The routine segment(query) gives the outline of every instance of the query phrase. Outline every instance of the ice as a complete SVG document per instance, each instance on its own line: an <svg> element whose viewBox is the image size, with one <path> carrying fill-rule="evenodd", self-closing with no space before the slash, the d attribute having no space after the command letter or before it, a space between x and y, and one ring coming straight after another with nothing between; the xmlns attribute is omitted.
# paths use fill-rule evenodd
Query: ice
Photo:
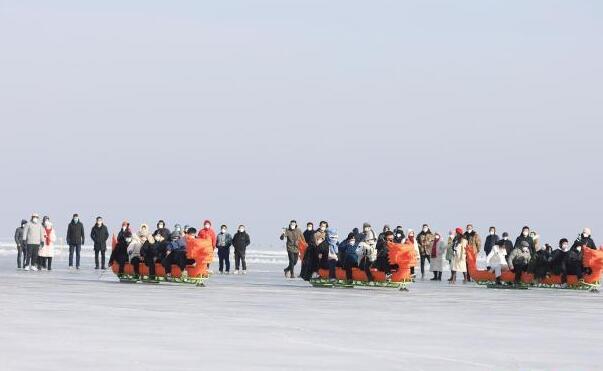
<svg viewBox="0 0 603 371"><path fill-rule="evenodd" d="M84 254L82 270L71 272L66 269L65 256L58 258L53 272L25 272L15 270L15 254L0 254L0 370L163 370L243 369L306 370L378 370L401 369L425 370L440 369L480 370L601 370L603 361L601 352L603 299L600 295L584 292L537 289L522 291L488 289L471 284L451 286L444 282L418 281L406 292L384 289L322 289L310 287L304 281L283 279L282 266L275 264L251 264L247 276L213 276L202 289L191 286L120 284L111 272L94 272L91 254Z"/></svg>

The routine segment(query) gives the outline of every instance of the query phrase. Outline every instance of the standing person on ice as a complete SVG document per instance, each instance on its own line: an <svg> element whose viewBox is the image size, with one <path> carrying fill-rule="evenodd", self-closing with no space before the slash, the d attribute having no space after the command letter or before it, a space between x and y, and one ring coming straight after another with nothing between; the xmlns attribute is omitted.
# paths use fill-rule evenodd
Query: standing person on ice
<svg viewBox="0 0 603 371"><path fill-rule="evenodd" d="M463 273L463 284L467 283L467 257L466 250L468 245L468 241L464 236L462 227L459 227L455 229L456 234L451 245L452 253L452 266L451 264L452 275L449 281L452 284L456 284L456 276L458 272Z"/></svg>
<svg viewBox="0 0 603 371"><path fill-rule="evenodd" d="M210 220L205 220L203 224L203 228L199 231L198 236L198 238L203 239L207 239L211 240L213 249L215 252L216 246L216 240L217 238L216 233L212 227L212 224ZM211 263L212 262L208 263L207 262L208 273L213 273L213 272L209 270ZM185 231L186 234L189 234L188 231Z"/></svg>
<svg viewBox="0 0 603 371"><path fill-rule="evenodd" d="M50 271L52 270L52 260L54 256L54 244L56 240L56 233L50 220L47 216L43 222L44 234L44 243L39 252L39 256L41 263L38 268L43 267Z"/></svg>
<svg viewBox="0 0 603 371"><path fill-rule="evenodd" d="M226 225L222 225L220 232L217 236L217 243L219 262L219 270L220 274L224 274L224 267L227 275L230 273L230 248L232 245L232 236L228 233Z"/></svg>
<svg viewBox="0 0 603 371"><path fill-rule="evenodd" d="M24 226L23 237L23 243L26 247L26 253L24 265L24 270L28 271L29 270L38 271L37 266L38 252L40 247L43 247L44 241L44 229L39 221L39 214L33 213L30 221Z"/></svg>
<svg viewBox="0 0 603 371"><path fill-rule="evenodd" d="M303 238L301 230L297 227L297 223L295 220L291 220L288 228L283 228L280 238L280 240L286 240L286 249L287 251L289 264L284 270L285 277L295 278L294 269L299 257L299 252L298 241Z"/></svg>
<svg viewBox="0 0 603 371"><path fill-rule="evenodd" d="M464 236L468 243L468 247L473 249L476 257L481 250L481 239L478 233L474 229L473 224L468 224L466 231ZM472 281L469 272L467 271L467 281Z"/></svg>
<svg viewBox="0 0 603 371"><path fill-rule="evenodd" d="M430 269L434 276L431 280L434 281L441 281L442 277L443 266L443 262L447 247L446 243L441 237L440 233L435 232L434 237L430 251Z"/></svg>
<svg viewBox="0 0 603 371"><path fill-rule="evenodd" d="M518 286L521 282L522 273L527 271L528 266L531 259L530 246L528 241L521 241L519 245L516 245L508 259L509 269L514 272L515 276L514 282Z"/></svg>
<svg viewBox="0 0 603 371"><path fill-rule="evenodd" d="M79 215L77 213L73 215L72 221L68 224L66 241L69 246L69 268L72 269L73 267L73 256L75 251L76 259L76 269L79 270L80 268L80 257L81 247L85 242L85 234L83 225L79 219Z"/></svg>
<svg viewBox="0 0 603 371"><path fill-rule="evenodd" d="M596 246L591 236L591 229L587 227L585 227L582 232L577 238L573 244L571 248L575 248L579 246L585 246L592 249L596 249Z"/></svg>
<svg viewBox="0 0 603 371"><path fill-rule="evenodd" d="M95 263L95 269L97 270L100 268L104 271L106 269L105 264L107 244L107 241L109 237L109 232L104 222L102 217L98 216L95 224L91 230L91 238L94 243ZM100 267L99 266L99 253L101 256L100 263Z"/></svg>
<svg viewBox="0 0 603 371"><path fill-rule="evenodd" d="M489 229L489 233L487 237L486 238L484 245L484 251L487 257L489 255L493 247L497 244L499 240L499 236L496 233L496 228L492 225Z"/></svg>
<svg viewBox="0 0 603 371"><path fill-rule="evenodd" d="M14 236L14 240L16 244L17 248L17 262L18 270L25 266L26 246L24 243L24 233L23 235L25 225L27 224L27 220L23 219L20 227L16 228Z"/></svg>
<svg viewBox="0 0 603 371"><path fill-rule="evenodd" d="M433 246L434 236L430 229L429 224L424 224L420 233L418 234L417 239L419 249L420 259L421 278L423 281L425 274L425 260L431 264L430 260L431 254L431 250Z"/></svg>
<svg viewBox="0 0 603 371"><path fill-rule="evenodd" d="M300 277L305 280L309 280L313 274L311 273L316 269L311 265L315 264L316 260L310 256L317 255L316 248L314 245L314 232L315 234L314 226L312 222L307 222L307 228L303 233L303 237L307 245L305 253L302 258L301 267Z"/></svg>
<svg viewBox="0 0 603 371"><path fill-rule="evenodd" d="M247 268L245 257L246 253L246 249L250 244L250 237L246 230L245 225L239 225L237 233L233 237L232 244L234 248L235 268L235 274L238 274L240 272L240 268L242 268L242 274L246 274Z"/></svg>
<svg viewBox="0 0 603 371"><path fill-rule="evenodd" d="M507 256L507 252L505 246L504 241L500 240L491 248L490 252L487 256L486 261L488 269L495 273L496 285L502 285L501 278L502 272L509 270L508 269Z"/></svg>

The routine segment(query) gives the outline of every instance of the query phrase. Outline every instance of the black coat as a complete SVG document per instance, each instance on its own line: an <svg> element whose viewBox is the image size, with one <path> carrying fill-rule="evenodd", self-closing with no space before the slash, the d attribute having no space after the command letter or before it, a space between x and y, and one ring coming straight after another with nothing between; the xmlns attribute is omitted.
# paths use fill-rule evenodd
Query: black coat
<svg viewBox="0 0 603 371"><path fill-rule="evenodd" d="M250 243L250 237L248 233L247 232L243 232L237 231L233 237L232 240L232 244L235 250L240 252L245 250L246 248Z"/></svg>
<svg viewBox="0 0 603 371"><path fill-rule="evenodd" d="M575 241L573 245L572 244L572 249L574 249L579 246L586 246L592 249L596 249L596 245L591 237L585 237L581 234Z"/></svg>
<svg viewBox="0 0 603 371"><path fill-rule="evenodd" d="M85 242L85 234L83 225L79 220L76 224L73 220L68 226L66 238L67 245L83 245Z"/></svg>
<svg viewBox="0 0 603 371"><path fill-rule="evenodd" d="M91 231L91 238L94 242L94 249L97 250L105 251L107 247L107 241L109 237L109 233L107 227L103 224L99 227L96 223Z"/></svg>
<svg viewBox="0 0 603 371"><path fill-rule="evenodd" d="M313 230L307 230L307 229L303 232L303 236L306 242L309 246L313 246L315 245L314 236L313 238L315 231Z"/></svg>
<svg viewBox="0 0 603 371"><path fill-rule="evenodd" d="M486 238L484 246L484 250L486 254L489 254L493 247L499 240L499 236L495 234L493 235L488 235Z"/></svg>

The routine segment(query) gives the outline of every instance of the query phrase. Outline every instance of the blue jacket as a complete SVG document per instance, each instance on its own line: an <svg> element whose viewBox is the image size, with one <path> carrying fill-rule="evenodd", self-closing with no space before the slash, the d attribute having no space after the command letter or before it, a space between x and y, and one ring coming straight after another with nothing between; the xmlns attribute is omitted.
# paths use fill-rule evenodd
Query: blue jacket
<svg viewBox="0 0 603 371"><path fill-rule="evenodd" d="M180 238L179 240L173 241L170 242L167 247L167 250L171 252L181 251L185 252L186 250L186 243L184 238Z"/></svg>
<svg viewBox="0 0 603 371"><path fill-rule="evenodd" d="M329 247L329 259L332 260L337 260L338 252L339 247L338 246L339 244L337 240L338 238L337 231L334 229L328 229L327 232L327 240Z"/></svg>

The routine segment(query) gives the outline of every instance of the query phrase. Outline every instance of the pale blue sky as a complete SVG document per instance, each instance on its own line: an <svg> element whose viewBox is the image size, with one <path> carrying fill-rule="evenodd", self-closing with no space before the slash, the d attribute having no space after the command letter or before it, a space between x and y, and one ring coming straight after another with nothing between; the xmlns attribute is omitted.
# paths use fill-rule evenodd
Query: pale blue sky
<svg viewBox="0 0 603 371"><path fill-rule="evenodd" d="M299 221L327 219L343 233L367 220L380 229L384 222L416 228L428 221L441 231L472 221L482 233L492 223L516 236L523 224L531 224L552 244L564 235L572 239L584 225L592 226L596 243L603 243L601 212L603 108L603 5L597 1L335 1L102 1L1 1L0 8L0 118L3 134L0 149L0 165L5 175L0 187L2 237L10 237L19 220L34 211L52 216L61 233L73 212L79 211L88 228L98 213L114 228L126 217L134 222L200 223L207 216L216 223L247 224L255 243L278 245L278 229L294 217Z"/></svg>

